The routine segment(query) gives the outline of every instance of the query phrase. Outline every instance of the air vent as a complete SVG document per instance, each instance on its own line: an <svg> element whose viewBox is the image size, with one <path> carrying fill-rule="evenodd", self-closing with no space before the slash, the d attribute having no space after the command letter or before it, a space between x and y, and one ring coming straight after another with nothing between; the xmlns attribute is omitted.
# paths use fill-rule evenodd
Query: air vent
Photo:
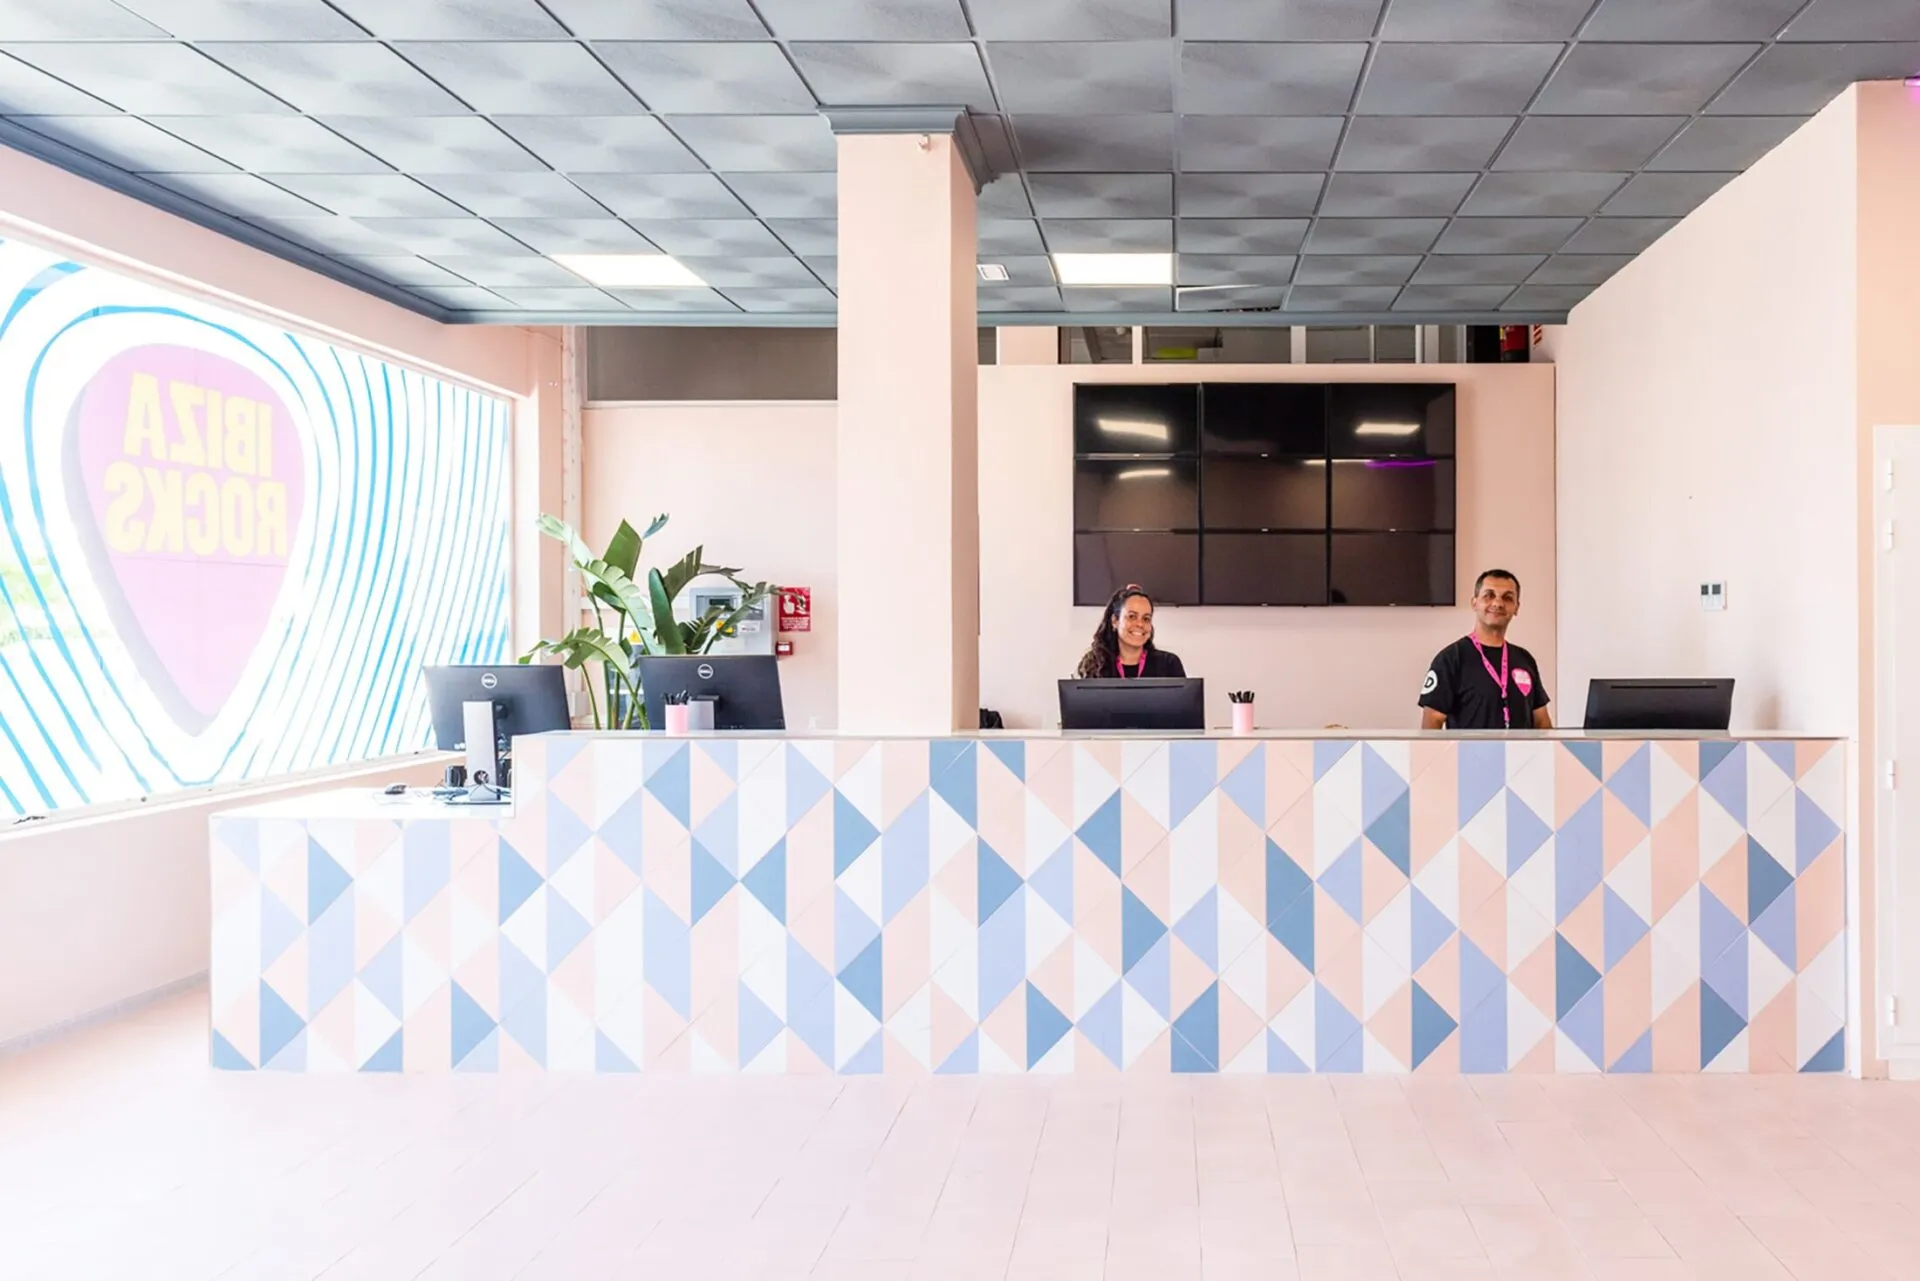
<svg viewBox="0 0 1920 1281"><path fill-rule="evenodd" d="M981 281L995 283L1006 283L1010 277L1006 268L1000 264L986 263L977 264L977 271Z"/></svg>

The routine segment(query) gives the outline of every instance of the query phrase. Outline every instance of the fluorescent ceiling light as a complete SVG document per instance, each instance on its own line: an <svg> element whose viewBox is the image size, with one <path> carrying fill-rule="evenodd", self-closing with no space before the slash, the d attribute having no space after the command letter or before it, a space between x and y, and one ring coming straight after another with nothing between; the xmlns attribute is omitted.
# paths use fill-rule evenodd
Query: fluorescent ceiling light
<svg viewBox="0 0 1920 1281"><path fill-rule="evenodd" d="M1144 420L1119 419L1102 417L1095 420L1097 425L1104 434L1128 436L1163 442L1170 441L1170 430L1167 424Z"/></svg>
<svg viewBox="0 0 1920 1281"><path fill-rule="evenodd" d="M1355 436L1372 436L1405 437L1417 434L1422 429L1419 423L1363 422L1355 428Z"/></svg>
<svg viewBox="0 0 1920 1281"><path fill-rule="evenodd" d="M674 258L661 254L606 253L602 254L552 254L550 259L567 270L595 285L613 288L705 288L706 283Z"/></svg>
<svg viewBox="0 0 1920 1281"><path fill-rule="evenodd" d="M1170 286L1173 282L1174 269L1172 253L1055 253L1052 257L1058 283L1069 286Z"/></svg>
<svg viewBox="0 0 1920 1281"><path fill-rule="evenodd" d="M977 272L980 280L995 283L1006 283L1010 278L1007 270L1002 264L986 263L977 263Z"/></svg>
<svg viewBox="0 0 1920 1281"><path fill-rule="evenodd" d="M1161 477L1171 476L1172 472L1170 467L1134 467L1116 473L1115 480Z"/></svg>

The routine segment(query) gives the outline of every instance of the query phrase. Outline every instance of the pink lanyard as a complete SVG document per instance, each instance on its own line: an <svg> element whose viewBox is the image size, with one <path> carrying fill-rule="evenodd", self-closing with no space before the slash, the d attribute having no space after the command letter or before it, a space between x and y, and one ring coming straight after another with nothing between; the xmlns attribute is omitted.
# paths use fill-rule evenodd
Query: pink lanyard
<svg viewBox="0 0 1920 1281"><path fill-rule="evenodd" d="M1495 681L1501 694L1503 721L1504 728L1511 729L1511 711L1508 699L1510 650L1510 646L1502 645L1502 663L1497 674L1476 635L1470 634L1468 638L1476 650L1489 677Z"/></svg>
<svg viewBox="0 0 1920 1281"><path fill-rule="evenodd" d="M1143 649L1136 668L1136 677L1143 678L1147 652ZM1123 660L1116 658L1116 669L1120 679L1126 679L1125 669Z"/></svg>

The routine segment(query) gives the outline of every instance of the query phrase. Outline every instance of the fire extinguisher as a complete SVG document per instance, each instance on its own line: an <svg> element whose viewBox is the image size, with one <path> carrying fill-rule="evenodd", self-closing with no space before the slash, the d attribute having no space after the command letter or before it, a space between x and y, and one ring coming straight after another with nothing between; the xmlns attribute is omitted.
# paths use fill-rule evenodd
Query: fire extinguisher
<svg viewBox="0 0 1920 1281"><path fill-rule="evenodd" d="M1529 327L1522 325L1500 326L1499 350L1501 363L1527 363L1530 358L1530 340Z"/></svg>

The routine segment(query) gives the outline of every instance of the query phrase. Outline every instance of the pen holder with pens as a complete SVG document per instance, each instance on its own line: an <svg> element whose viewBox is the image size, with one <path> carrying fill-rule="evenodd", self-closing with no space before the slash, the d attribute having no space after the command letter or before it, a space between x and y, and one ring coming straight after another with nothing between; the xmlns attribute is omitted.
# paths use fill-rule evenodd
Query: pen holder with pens
<svg viewBox="0 0 1920 1281"><path fill-rule="evenodd" d="M664 731L669 734L684 735L689 732L690 716L690 696L685 692L666 694L663 699Z"/></svg>
<svg viewBox="0 0 1920 1281"><path fill-rule="evenodd" d="M1232 733L1237 736L1245 736L1254 733L1254 696L1252 691L1234 691L1229 694L1232 713Z"/></svg>

